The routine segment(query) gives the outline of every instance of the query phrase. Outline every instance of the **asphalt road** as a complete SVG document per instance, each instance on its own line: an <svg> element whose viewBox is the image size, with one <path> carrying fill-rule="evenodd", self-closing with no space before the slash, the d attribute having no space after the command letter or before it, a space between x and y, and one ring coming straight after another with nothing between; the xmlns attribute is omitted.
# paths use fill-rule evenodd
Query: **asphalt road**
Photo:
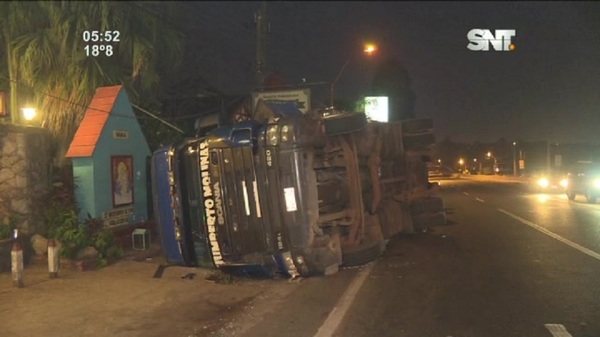
<svg viewBox="0 0 600 337"><path fill-rule="evenodd" d="M284 279L264 280L235 279L225 284L209 281L214 271L170 266L159 279L152 276L161 262L159 257L126 259L103 269L83 273L61 271L59 279L49 279L44 265L25 268L25 288L11 288L10 273L0 273L0 336L87 336L266 337L364 337L368 336L427 337L600 337L600 205L587 204L582 197L569 202L564 195L531 194L520 180L496 177L465 177L459 180L442 180L440 188L449 216L449 224L429 232L403 236L391 240L384 255L373 263L360 267L343 269L335 275L289 281Z"/></svg>
<svg viewBox="0 0 600 337"><path fill-rule="evenodd" d="M258 315L249 310L241 314L212 336L266 337L270 336L349 337L377 336L446 337L505 337L509 336L532 337L600 337L600 205L591 205L580 199L569 202L564 195L531 194L519 183L484 181L464 178L459 180L441 181L441 190L449 215L449 224L427 233L396 238L390 241L384 256L374 263L359 268L343 269L336 275L302 280L296 290L270 304L271 309Z"/></svg>

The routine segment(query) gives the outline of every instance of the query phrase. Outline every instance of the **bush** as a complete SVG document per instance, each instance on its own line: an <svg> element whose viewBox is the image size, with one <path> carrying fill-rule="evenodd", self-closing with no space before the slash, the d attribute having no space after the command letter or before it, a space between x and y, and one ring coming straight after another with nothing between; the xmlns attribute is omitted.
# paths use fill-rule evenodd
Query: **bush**
<svg viewBox="0 0 600 337"><path fill-rule="evenodd" d="M84 226L87 230L90 245L96 249L99 254L99 262L100 266L105 266L109 260L121 258L123 254L122 248L118 244L113 231L105 227L102 220L97 218L92 218L89 212Z"/></svg>
<svg viewBox="0 0 600 337"><path fill-rule="evenodd" d="M9 220L3 223L0 223L0 240L2 240L12 238L14 229L16 228L14 222L13 222Z"/></svg>
<svg viewBox="0 0 600 337"><path fill-rule="evenodd" d="M67 166L55 172L51 191L46 204L45 215L46 222L43 234L49 238L60 241L62 245L59 253L62 258L75 259L79 251L90 246L94 247L98 252L98 262L100 268L108 264L108 260L120 258L123 253L112 231L105 227L102 219L92 218L89 213L83 224L78 221L78 214L79 210L76 203L75 194L76 186L71 167Z"/></svg>
<svg viewBox="0 0 600 337"><path fill-rule="evenodd" d="M50 228L49 237L60 241L62 245L59 252L60 256L65 258L74 259L76 258L78 252L82 249L89 246L89 239L85 227L77 221L77 215L73 209L62 213L57 212L57 219L61 219L61 222L54 223L53 227Z"/></svg>

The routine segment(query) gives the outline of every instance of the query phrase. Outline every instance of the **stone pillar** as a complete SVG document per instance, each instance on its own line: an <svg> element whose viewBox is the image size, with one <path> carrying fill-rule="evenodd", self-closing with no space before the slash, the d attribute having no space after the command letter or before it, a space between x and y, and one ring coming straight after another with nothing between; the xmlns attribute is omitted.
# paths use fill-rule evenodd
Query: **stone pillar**
<svg viewBox="0 0 600 337"><path fill-rule="evenodd" d="M35 127L28 127L5 124L0 124L0 222L13 218L20 234L31 235L41 228L44 222L44 199L50 183L49 178L49 171L51 160L49 136L47 130Z"/></svg>

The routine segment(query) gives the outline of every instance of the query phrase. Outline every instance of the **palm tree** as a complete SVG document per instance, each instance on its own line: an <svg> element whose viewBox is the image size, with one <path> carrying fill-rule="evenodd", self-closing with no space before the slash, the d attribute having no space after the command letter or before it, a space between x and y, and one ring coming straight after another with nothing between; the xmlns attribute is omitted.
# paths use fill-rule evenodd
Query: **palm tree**
<svg viewBox="0 0 600 337"><path fill-rule="evenodd" d="M140 101L142 97L156 97L152 94L162 74L168 69L179 64L182 51L182 35L167 23L175 20L176 2L117 2L113 1L87 2L61 1L37 1L19 5L15 2L3 3L0 12L5 14L0 23L7 21L10 25L3 29L3 42L7 46L9 75L11 79L11 93L16 96L16 84L19 84L19 100L24 96L32 99L41 111L49 129L59 146L57 155L62 157L97 86L123 84L134 102ZM83 49L87 43L83 41L82 32L90 30L119 32L120 41L112 44L115 53L111 56L86 56ZM17 98L11 99L15 105L11 111L15 111Z"/></svg>
<svg viewBox="0 0 600 337"><path fill-rule="evenodd" d="M3 82L10 88L10 106L11 116L13 123L18 122L18 114L16 113L18 105L18 87L17 83L18 73L18 55L15 51L14 44L14 39L37 28L40 22L36 19L39 17L33 7L34 3L12 1L7 2L0 2L0 42L5 51L2 64L6 66L6 72L7 78L3 78ZM31 25L23 25L23 20L29 20Z"/></svg>

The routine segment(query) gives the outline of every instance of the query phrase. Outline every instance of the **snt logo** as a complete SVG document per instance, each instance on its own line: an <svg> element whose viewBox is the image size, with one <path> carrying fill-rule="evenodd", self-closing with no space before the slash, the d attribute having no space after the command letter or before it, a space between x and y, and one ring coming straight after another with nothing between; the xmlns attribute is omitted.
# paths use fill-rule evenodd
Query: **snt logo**
<svg viewBox="0 0 600 337"><path fill-rule="evenodd" d="M489 29L473 29L468 32L467 37L470 42L467 46L468 49L474 51L489 51L489 46L491 45L495 51L514 51L516 47L511 41L512 37L516 36L516 30L496 30L494 35Z"/></svg>

